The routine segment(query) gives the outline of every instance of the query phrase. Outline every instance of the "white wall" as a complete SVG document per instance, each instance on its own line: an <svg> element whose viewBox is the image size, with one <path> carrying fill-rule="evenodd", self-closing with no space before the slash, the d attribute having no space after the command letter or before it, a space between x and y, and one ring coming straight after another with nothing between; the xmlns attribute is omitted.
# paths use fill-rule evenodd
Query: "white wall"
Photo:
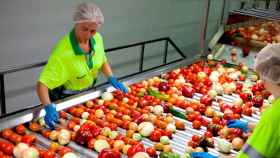
<svg viewBox="0 0 280 158"><path fill-rule="evenodd" d="M100 31L104 39L106 48L110 48L128 44L167 36L172 38L175 42L187 55L192 56L198 52L201 27L201 19L204 12L204 4L205 0L95 0L94 2L99 5L105 16L105 22ZM0 70L4 70L11 66L19 66L47 60L52 47L61 36L69 32L72 27L72 16L75 6L83 0L12 0L8 1L0 1ZM38 104L38 100L34 90L34 85L38 76L40 69L36 69L10 74L6 76L6 89L8 112L20 109L25 106ZM119 76L129 72L134 72L138 69L136 59L139 53L139 48L122 50L122 55L117 54L108 55L114 69L115 74ZM221 12L221 4L222 0L212 0L210 16L209 20L208 39L214 34L217 28ZM149 67L160 63L163 57L159 54L163 48L160 43L155 45L147 46L147 52L146 56L145 67ZM172 58L176 58L174 51L170 51ZM104 77L99 80L104 81Z"/></svg>

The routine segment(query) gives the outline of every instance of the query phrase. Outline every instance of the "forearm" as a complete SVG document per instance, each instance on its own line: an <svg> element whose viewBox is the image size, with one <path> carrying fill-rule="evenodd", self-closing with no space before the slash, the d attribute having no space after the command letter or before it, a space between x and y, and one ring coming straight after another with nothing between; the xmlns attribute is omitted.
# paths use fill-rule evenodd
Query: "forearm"
<svg viewBox="0 0 280 158"><path fill-rule="evenodd" d="M103 64L102 69L103 74L107 77L109 77L113 75L110 64L107 62Z"/></svg>
<svg viewBox="0 0 280 158"><path fill-rule="evenodd" d="M51 101L49 97L49 93L48 93L49 91L47 86L40 82L38 82L37 85L37 94L39 98L42 105L44 106L51 103Z"/></svg>

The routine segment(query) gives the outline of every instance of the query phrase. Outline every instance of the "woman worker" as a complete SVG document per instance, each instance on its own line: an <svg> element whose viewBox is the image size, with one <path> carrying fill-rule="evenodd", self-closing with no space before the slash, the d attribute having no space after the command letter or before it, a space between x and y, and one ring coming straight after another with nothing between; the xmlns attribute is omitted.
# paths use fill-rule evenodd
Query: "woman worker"
<svg viewBox="0 0 280 158"><path fill-rule="evenodd" d="M103 23L104 19L102 12L94 3L82 3L77 8L73 16L74 22L74 29L60 40L53 49L46 66L45 66L40 75L37 85L37 93L42 104L46 112L44 119L49 128L54 129L55 122L58 121L59 116L56 110L56 106L53 101L87 90L93 87L100 69L107 78L108 76L108 81L112 86L125 92L128 92L127 88L114 77L105 54L102 36L97 31Z"/></svg>
<svg viewBox="0 0 280 158"><path fill-rule="evenodd" d="M258 53L254 64L254 68L256 72L260 75L260 78L263 82L266 89L272 93L275 99L272 103L272 106L265 111L261 116L260 120L254 129L252 135L250 136L237 156L239 158L273 158L280 157L280 44L269 44ZM246 132L253 129L254 125L249 123L238 120L230 120L227 125L230 128L239 128ZM192 157L198 158L198 157L202 158L207 157L212 158L216 158L208 153L201 152L193 153Z"/></svg>

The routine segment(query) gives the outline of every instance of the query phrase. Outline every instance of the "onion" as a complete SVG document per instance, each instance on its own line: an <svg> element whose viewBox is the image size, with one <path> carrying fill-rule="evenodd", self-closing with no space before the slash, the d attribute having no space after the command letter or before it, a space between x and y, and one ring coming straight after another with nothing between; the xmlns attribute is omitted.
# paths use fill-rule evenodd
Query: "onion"
<svg viewBox="0 0 280 158"><path fill-rule="evenodd" d="M206 76L207 78L207 74L205 72L201 71L200 73L199 71L197 75L198 79L199 81L200 79L200 81L204 79Z"/></svg>
<svg viewBox="0 0 280 158"><path fill-rule="evenodd" d="M104 92L101 96L101 98L105 101L110 101L114 98L112 93L108 92Z"/></svg>
<svg viewBox="0 0 280 158"><path fill-rule="evenodd" d="M104 104L104 100L103 99L99 99L97 102L98 105L103 105Z"/></svg>
<svg viewBox="0 0 280 158"><path fill-rule="evenodd" d="M153 113L159 116L162 115L163 111L163 107L160 105L156 105L153 109Z"/></svg>
<svg viewBox="0 0 280 158"><path fill-rule="evenodd" d="M85 119L87 119L89 115L89 113L87 112L83 112L82 114L82 118Z"/></svg>
<svg viewBox="0 0 280 158"><path fill-rule="evenodd" d="M85 119L81 119L80 121L80 125L84 124L84 123L88 121Z"/></svg>
<svg viewBox="0 0 280 158"><path fill-rule="evenodd" d="M127 121L131 121L131 117L128 115L123 115L122 118L122 120Z"/></svg>
<svg viewBox="0 0 280 158"><path fill-rule="evenodd" d="M116 140L114 143L113 148L118 151L122 150L125 144L122 140Z"/></svg>
<svg viewBox="0 0 280 158"><path fill-rule="evenodd" d="M173 133L176 132L176 126L173 124L169 123L166 128L168 130L172 131Z"/></svg>
<svg viewBox="0 0 280 158"><path fill-rule="evenodd" d="M101 134L107 137L108 135L109 137L109 135L111 131L112 130L108 127L104 127L101 131Z"/></svg>
<svg viewBox="0 0 280 158"><path fill-rule="evenodd" d="M208 95L213 99L217 96L217 92L213 89L212 89L208 91Z"/></svg>
<svg viewBox="0 0 280 158"><path fill-rule="evenodd" d="M39 153L37 149L33 147L31 147L27 148L27 149L23 151L22 158L39 158Z"/></svg>
<svg viewBox="0 0 280 158"><path fill-rule="evenodd" d="M24 143L20 143L16 145L13 150L13 153L16 158L18 158L22 157L23 152L29 148L30 147L26 144Z"/></svg>
<svg viewBox="0 0 280 158"><path fill-rule="evenodd" d="M258 40L258 36L256 34L252 34L251 38L254 40Z"/></svg>
<svg viewBox="0 0 280 158"><path fill-rule="evenodd" d="M243 105L243 100L240 98L238 98L234 100L233 105L240 107Z"/></svg>
<svg viewBox="0 0 280 158"><path fill-rule="evenodd" d="M233 149L237 150L241 150L242 147L244 143L243 139L242 139L238 137L237 137L233 139L232 142Z"/></svg>
<svg viewBox="0 0 280 158"><path fill-rule="evenodd" d="M125 96L122 100L123 103L128 103L129 99L126 97Z"/></svg>
<svg viewBox="0 0 280 158"><path fill-rule="evenodd" d="M49 138L54 141L58 139L59 133L58 131L54 130L50 133L50 134Z"/></svg>
<svg viewBox="0 0 280 158"><path fill-rule="evenodd" d="M150 135L154 130L154 125L150 122L142 122L142 123L138 125L138 130L141 135L145 137L151 136Z"/></svg>
<svg viewBox="0 0 280 158"><path fill-rule="evenodd" d="M217 139L218 148L221 152L226 153L230 153L230 151L232 148L232 144L226 140L224 139Z"/></svg>
<svg viewBox="0 0 280 158"><path fill-rule="evenodd" d="M59 144L64 145L68 144L70 142L71 138L71 134L68 130L62 129L59 133L58 140Z"/></svg>
<svg viewBox="0 0 280 158"><path fill-rule="evenodd" d="M131 158L150 158L150 157L147 153L143 152L138 152Z"/></svg>
<svg viewBox="0 0 280 158"><path fill-rule="evenodd" d="M166 145L170 143L170 140L168 136L161 136L160 139L160 143L163 143L161 144Z"/></svg>
<svg viewBox="0 0 280 158"><path fill-rule="evenodd" d="M44 117L42 117L39 119L39 123L42 127L46 127L46 123L45 122Z"/></svg>
<svg viewBox="0 0 280 158"><path fill-rule="evenodd" d="M199 147L196 147L194 150L194 152L204 152L203 148Z"/></svg>
<svg viewBox="0 0 280 158"><path fill-rule="evenodd" d="M129 130L137 131L136 130L138 129L138 125L134 122L130 122L129 125Z"/></svg>
<svg viewBox="0 0 280 158"><path fill-rule="evenodd" d="M245 65L244 64L241 68L241 70L243 73L247 73L248 71L248 67Z"/></svg>
<svg viewBox="0 0 280 158"><path fill-rule="evenodd" d="M214 115L214 111L212 107L210 106L206 108L205 115L208 117L213 117Z"/></svg>
<svg viewBox="0 0 280 158"><path fill-rule="evenodd" d="M223 92L223 88L221 84L219 83L215 83L217 84L213 84L212 88L213 86L213 88L217 93L218 94L223 94L224 90Z"/></svg>
<svg viewBox="0 0 280 158"><path fill-rule="evenodd" d="M255 82L258 80L258 76L254 74L251 76L251 80Z"/></svg>
<svg viewBox="0 0 280 158"><path fill-rule="evenodd" d="M80 128L80 126L79 125L75 125L73 129L76 133Z"/></svg>
<svg viewBox="0 0 280 158"><path fill-rule="evenodd" d="M77 155L71 152L69 152L65 154L62 158L79 158Z"/></svg>
<svg viewBox="0 0 280 158"><path fill-rule="evenodd" d="M109 135L110 140L111 139L114 139L120 134L116 131L111 131Z"/></svg>
<svg viewBox="0 0 280 158"><path fill-rule="evenodd" d="M95 112L95 116L98 118L103 118L104 117L104 113L103 110L99 109L98 108Z"/></svg>
<svg viewBox="0 0 280 158"><path fill-rule="evenodd" d="M128 144L126 145L124 145L124 147L122 149L123 154L127 155L127 153L128 149L132 146Z"/></svg>
<svg viewBox="0 0 280 158"><path fill-rule="evenodd" d="M98 152L99 152L104 149L106 148L110 148L110 146L106 140L96 140L94 144L94 149Z"/></svg>
<svg viewBox="0 0 280 158"><path fill-rule="evenodd" d="M185 151L186 153L190 153L194 152L194 148L190 146L187 146Z"/></svg>
<svg viewBox="0 0 280 158"><path fill-rule="evenodd" d="M217 76L210 75L210 78L209 79L213 82L218 82L219 81L219 77Z"/></svg>

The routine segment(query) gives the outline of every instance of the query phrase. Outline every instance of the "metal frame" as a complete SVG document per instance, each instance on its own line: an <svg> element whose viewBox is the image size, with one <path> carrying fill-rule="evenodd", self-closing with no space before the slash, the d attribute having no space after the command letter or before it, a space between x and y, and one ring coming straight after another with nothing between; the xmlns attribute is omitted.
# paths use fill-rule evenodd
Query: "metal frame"
<svg viewBox="0 0 280 158"><path fill-rule="evenodd" d="M165 38L161 38L153 40L145 41L127 45L122 46L108 49L104 51L109 53L114 51L128 48L141 46L141 52L139 60L139 71L135 73L120 77L119 79L122 79L145 72L167 65L171 63L177 62L182 60L186 58L185 54L181 51L177 45L168 37L163 37ZM145 49L145 45L158 42L162 42L160 41L165 41L165 45L163 54L164 56L163 64L158 66L153 67L149 69L143 69L144 57ZM12 73L24 70L36 68L43 66L47 63L45 62L42 62L38 63L11 68L5 71L0 72L0 88L1 112L1 116L7 114L6 107L5 86L5 80L4 78L6 74ZM167 63L167 57L168 47L169 43L173 46L176 51L181 57L180 59L170 62ZM21 111L25 111L33 108L25 108L27 109L22 109L18 111L12 112L11 114L17 113ZM103 83L103 84L96 86L100 87L106 84L107 83Z"/></svg>
<svg viewBox="0 0 280 158"><path fill-rule="evenodd" d="M201 49L200 51L201 57L204 57L206 54L206 40L207 30L208 24L209 12L210 8L211 0L206 0L205 5L205 10L204 15L202 21L202 28L200 40L200 45Z"/></svg>
<svg viewBox="0 0 280 158"><path fill-rule="evenodd" d="M31 107L27 109L23 109L19 111L0 116L0 131L6 128L31 121L35 117L41 117L45 115L45 111L41 109L41 108L38 104L37 106ZM96 89L94 89L69 97L64 99L57 102L56 101L57 109L58 111L69 108L70 107L87 101L98 97L101 96L102 92L106 90L107 91L111 92L115 89L114 88L108 84L98 86ZM142 80L150 78L154 76L157 76L161 74L169 71L176 68L187 65L193 62L192 59L188 59L186 58L179 61L173 62L160 67L158 67L152 70L144 70L147 72L139 73L136 75L131 76L127 77L123 80L121 80L125 82L129 85L136 83Z"/></svg>

